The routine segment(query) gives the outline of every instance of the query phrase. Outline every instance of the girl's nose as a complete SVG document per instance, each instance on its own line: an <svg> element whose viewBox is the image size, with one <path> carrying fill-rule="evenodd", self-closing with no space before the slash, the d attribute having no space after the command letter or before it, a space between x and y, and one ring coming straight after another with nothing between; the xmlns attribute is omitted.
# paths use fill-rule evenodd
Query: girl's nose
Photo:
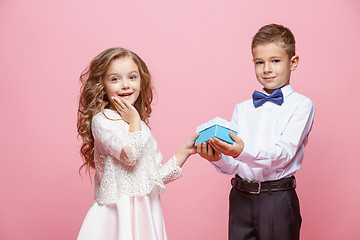
<svg viewBox="0 0 360 240"><path fill-rule="evenodd" d="M126 79L122 81L121 88L124 89L128 89L129 88L128 79L127 81Z"/></svg>

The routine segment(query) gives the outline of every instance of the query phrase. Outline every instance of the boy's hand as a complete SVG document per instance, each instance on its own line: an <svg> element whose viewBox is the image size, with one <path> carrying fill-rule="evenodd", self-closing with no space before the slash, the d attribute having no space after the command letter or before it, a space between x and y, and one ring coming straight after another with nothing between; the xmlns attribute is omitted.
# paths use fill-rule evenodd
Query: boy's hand
<svg viewBox="0 0 360 240"><path fill-rule="evenodd" d="M205 142L201 143L198 143L197 148L197 153L202 157L208 160L209 161L217 161L221 159L221 156L219 152L213 149L210 145Z"/></svg>
<svg viewBox="0 0 360 240"><path fill-rule="evenodd" d="M225 155L231 156L235 158L239 156L243 150L244 146L244 143L241 138L239 138L236 134L231 131L229 132L230 136L234 141L234 143L233 144L229 144L217 138L213 138L209 139L209 143L213 149L217 152L219 152Z"/></svg>

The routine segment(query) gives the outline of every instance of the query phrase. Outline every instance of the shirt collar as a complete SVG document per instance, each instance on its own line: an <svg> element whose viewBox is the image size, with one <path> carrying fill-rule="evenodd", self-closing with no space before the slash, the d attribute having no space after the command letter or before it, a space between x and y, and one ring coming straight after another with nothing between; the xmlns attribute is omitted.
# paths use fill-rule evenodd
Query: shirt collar
<svg viewBox="0 0 360 240"><path fill-rule="evenodd" d="M288 96L294 92L294 90L291 84L288 85L283 87L282 86L281 90L283 94L284 98Z"/></svg>
<svg viewBox="0 0 360 240"><path fill-rule="evenodd" d="M294 92L294 90L291 84L289 84L285 86L281 88L280 88L283 94L284 98L288 96ZM271 95L269 94L264 90L261 92L267 95Z"/></svg>
<svg viewBox="0 0 360 240"><path fill-rule="evenodd" d="M114 120L118 120L122 119L120 115L117 111L109 109L104 109L103 115L106 115L104 116L109 117L113 119Z"/></svg>

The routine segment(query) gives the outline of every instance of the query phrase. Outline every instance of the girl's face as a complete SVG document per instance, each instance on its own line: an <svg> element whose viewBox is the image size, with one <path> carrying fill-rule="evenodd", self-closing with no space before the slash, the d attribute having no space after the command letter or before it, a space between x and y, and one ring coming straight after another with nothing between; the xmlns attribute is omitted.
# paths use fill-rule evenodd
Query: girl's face
<svg viewBox="0 0 360 240"><path fill-rule="evenodd" d="M265 92L271 93L278 88L280 88L289 84L291 72L296 69L298 62L298 56L294 56L289 59L289 57L285 50L281 47L274 43L271 43L257 46L252 50L254 66L255 66L255 72L257 79L264 88Z"/></svg>
<svg viewBox="0 0 360 240"><path fill-rule="evenodd" d="M111 62L105 74L104 83L104 89L107 96L110 102L110 109L116 110L113 104L112 96L117 96L124 99L133 106L139 96L141 87L141 79L138 67L132 59L128 57L123 57L115 60Z"/></svg>

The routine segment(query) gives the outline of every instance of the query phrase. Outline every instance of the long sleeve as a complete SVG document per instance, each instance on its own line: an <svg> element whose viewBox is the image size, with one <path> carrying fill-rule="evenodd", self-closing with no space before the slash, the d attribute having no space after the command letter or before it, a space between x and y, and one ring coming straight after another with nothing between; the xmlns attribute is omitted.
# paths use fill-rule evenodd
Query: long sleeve
<svg viewBox="0 0 360 240"><path fill-rule="evenodd" d="M149 139L149 135L142 131L131 133L128 130L127 122L126 124L123 120L111 120L99 115L94 117L92 123L92 130L95 142L96 142L111 155L116 159L129 166L135 166L142 154L145 146ZM118 122L121 121L121 124L115 124L115 122Z"/></svg>
<svg viewBox="0 0 360 240"><path fill-rule="evenodd" d="M150 130L144 122L141 122L141 131L130 133L128 124L122 120L120 115L114 110L107 109L93 117L92 130L95 141L94 143L95 181L95 200L100 204L109 204L114 203L124 194L131 196L144 196L150 193L155 186L161 192L165 192L165 184L174 180L182 176L182 172L181 168L177 166L177 159L174 157L162 166L162 158L161 154L158 150L157 143Z"/></svg>
<svg viewBox="0 0 360 240"><path fill-rule="evenodd" d="M163 165L162 163L161 165L162 157L162 156L160 152L159 151L157 158L158 158L157 161L159 165L159 169L160 175L164 184L166 184L175 180L183 176L182 169L177 164L177 159L175 155Z"/></svg>
<svg viewBox="0 0 360 240"><path fill-rule="evenodd" d="M214 167L219 171L226 174L237 174L245 179L263 181L280 179L287 176L291 176L301 168L305 147L308 141L308 136L312 127L315 111L315 106L309 98L295 92L290 84L282 88L284 96L284 102L281 106L268 102L257 108L254 107L251 99L247 100L236 105L232 118L232 122L237 126L238 136L244 141L244 148L241 154L236 158L223 155L221 160L213 163Z"/></svg>
<svg viewBox="0 0 360 240"><path fill-rule="evenodd" d="M300 151L304 151L305 144L307 143L307 138L312 126L315 109L314 105L309 99L305 99L293 112L281 134L273 141L269 141L269 144L265 144L263 148L257 148L255 144L251 145L249 142L244 142L245 146L243 152L235 159L244 163L253 168L259 167L263 168L274 169L282 168L289 164L289 162L293 160L296 154Z"/></svg>

